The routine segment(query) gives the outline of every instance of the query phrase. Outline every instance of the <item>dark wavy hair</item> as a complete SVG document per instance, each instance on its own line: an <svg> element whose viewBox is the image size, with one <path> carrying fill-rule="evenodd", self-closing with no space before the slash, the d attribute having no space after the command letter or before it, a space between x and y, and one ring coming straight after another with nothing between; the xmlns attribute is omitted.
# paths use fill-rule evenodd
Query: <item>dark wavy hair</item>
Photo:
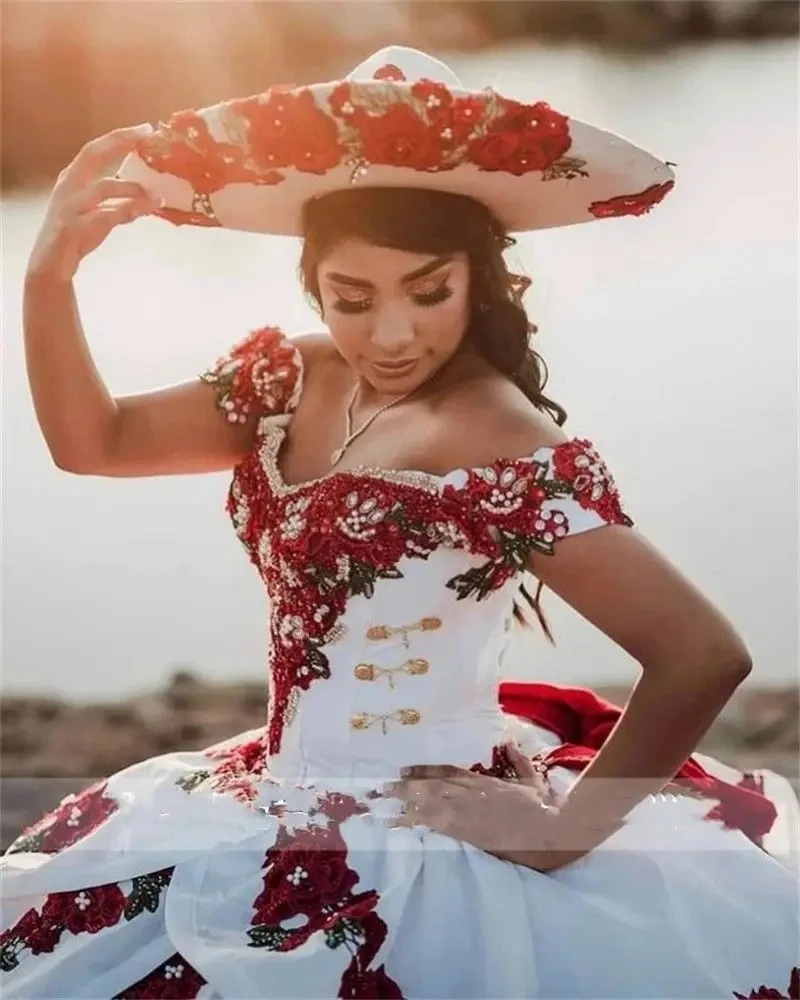
<svg viewBox="0 0 800 1000"><path fill-rule="evenodd" d="M568 418L564 408L544 394L549 372L543 359L530 345L537 328L531 323L521 302L531 280L508 270L503 253L516 243L487 207L467 196L446 192L412 188L355 187L310 200L304 207L303 230L304 239L299 268L302 287L318 311L321 307L317 267L340 241L352 237L370 244L419 254L440 255L463 252L467 255L470 269L470 319L466 336L487 362L517 385L536 408L550 416L559 426ZM540 606L541 581L533 597L522 585L521 594L535 613L547 637L553 640ZM525 620L519 603L514 609L518 619Z"/></svg>

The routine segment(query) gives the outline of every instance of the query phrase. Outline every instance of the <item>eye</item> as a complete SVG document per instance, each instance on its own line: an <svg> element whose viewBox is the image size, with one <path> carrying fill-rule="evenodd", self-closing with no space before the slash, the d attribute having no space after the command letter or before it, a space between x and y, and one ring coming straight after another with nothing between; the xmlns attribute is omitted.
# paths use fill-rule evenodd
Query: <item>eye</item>
<svg viewBox="0 0 800 1000"><path fill-rule="evenodd" d="M438 288L426 293L417 293L411 296L416 305L431 307L439 304L445 301L451 297L453 293L453 289L444 282Z"/></svg>
<svg viewBox="0 0 800 1000"><path fill-rule="evenodd" d="M351 300L339 298L334 303L334 308L341 313L350 314L356 314L368 311L371 306L371 299Z"/></svg>

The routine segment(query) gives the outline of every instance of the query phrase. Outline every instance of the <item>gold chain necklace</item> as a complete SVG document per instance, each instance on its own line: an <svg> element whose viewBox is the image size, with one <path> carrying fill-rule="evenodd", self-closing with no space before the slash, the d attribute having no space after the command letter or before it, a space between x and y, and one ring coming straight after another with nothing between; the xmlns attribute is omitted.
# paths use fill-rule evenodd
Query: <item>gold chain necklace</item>
<svg viewBox="0 0 800 1000"><path fill-rule="evenodd" d="M332 466L336 466L352 443L365 432L368 428L382 413L406 399L420 388L423 383L406 393L392 400L380 408L364 421L360 427L353 431L352 426L352 412L360 387L358 382L350 396L346 412L346 427L345 440L331 455Z"/></svg>

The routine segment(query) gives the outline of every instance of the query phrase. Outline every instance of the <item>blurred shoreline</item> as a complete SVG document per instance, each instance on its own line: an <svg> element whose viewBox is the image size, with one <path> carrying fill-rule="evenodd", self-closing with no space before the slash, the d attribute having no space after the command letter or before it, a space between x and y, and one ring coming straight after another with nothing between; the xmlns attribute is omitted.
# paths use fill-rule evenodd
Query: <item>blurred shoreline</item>
<svg viewBox="0 0 800 1000"><path fill-rule="evenodd" d="M3 190L46 187L86 140L120 125L162 119L181 108L201 106L263 90L276 83L303 83L342 75L373 50L387 44L408 44L434 52L482 51L498 45L524 41L563 45L576 43L614 53L652 53L687 44L705 44L720 40L758 40L797 36L800 26L800 4L793 0L455 0L441 4L396 0L376 2L265 2L238 0L235 4L158 0L146 3L88 3L59 0L4 2L2 43L3 129L1 186Z"/></svg>
<svg viewBox="0 0 800 1000"><path fill-rule="evenodd" d="M267 723L267 681L239 681L226 684L208 682L185 670L177 670L163 687L125 700L91 703L52 696L7 695L0 702L0 759L2 763L2 821L0 825L0 850L4 849L21 830L59 802L61 798L119 770L150 757L179 750L199 750ZM733 696L698 749L742 770L767 767L789 778L798 792L799 713L797 687L744 686ZM630 685L591 685L601 696L621 706L627 700Z"/></svg>

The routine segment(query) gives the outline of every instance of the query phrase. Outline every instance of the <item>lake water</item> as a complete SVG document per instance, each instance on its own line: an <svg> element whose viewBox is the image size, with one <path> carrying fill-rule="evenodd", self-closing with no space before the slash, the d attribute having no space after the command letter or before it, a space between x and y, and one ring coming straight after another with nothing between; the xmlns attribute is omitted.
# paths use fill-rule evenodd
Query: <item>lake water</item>
<svg viewBox="0 0 800 1000"><path fill-rule="evenodd" d="M569 48L559 52L528 47L451 60L465 81L524 98L547 98L558 108L629 135L679 165L679 186L665 205L645 219L607 222L522 239L515 258L536 279L530 307L542 329L541 346L552 368L552 392L569 408L571 431L593 437L606 454L638 526L735 620L756 658L751 684L786 682L798 677L798 63L795 43L699 48L661 57L614 60ZM241 551L223 512L227 476L121 481L73 477L54 469L38 432L25 380L20 332L20 291L25 259L43 211L43 200L10 198L3 205L2 285L3 395L2 679L5 692L49 690L75 697L117 697L158 685L179 665L216 680L264 676L266 611L260 582ZM249 329L268 322L301 331L315 324L294 283L297 244L239 234L172 229L152 219L117 232L83 267L77 284L84 320L98 364L113 392L124 393L178 381L203 368ZM559 641L554 651L536 637L519 642L512 666L515 675L584 683L632 680L637 666L550 594L545 601Z"/></svg>

